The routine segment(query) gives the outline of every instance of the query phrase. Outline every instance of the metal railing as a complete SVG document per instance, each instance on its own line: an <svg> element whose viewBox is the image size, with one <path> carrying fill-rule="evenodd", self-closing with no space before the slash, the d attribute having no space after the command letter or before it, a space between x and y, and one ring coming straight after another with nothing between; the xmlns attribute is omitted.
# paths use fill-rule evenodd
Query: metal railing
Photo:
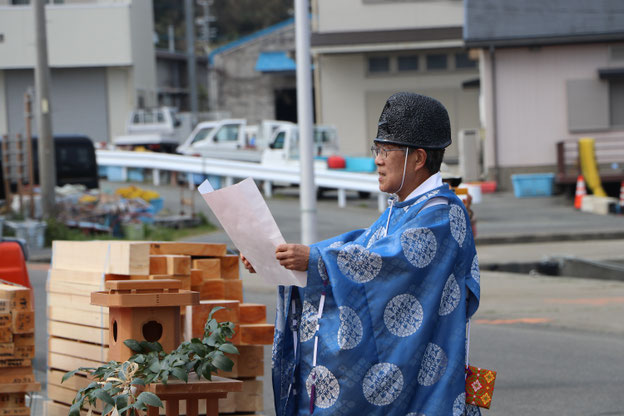
<svg viewBox="0 0 624 416"><path fill-rule="evenodd" d="M151 169L154 186L160 185L160 171L170 171L191 174L198 174L218 176L224 178L226 186L233 184L236 179L243 179L249 177L263 182L263 190L266 197L272 197L273 183L298 185L300 181L300 174L297 166L269 166L255 163L158 153L108 150L96 150L97 166L110 166L122 168L121 180L127 180L127 168ZM315 185L321 188L336 189L339 207L346 207L346 191L366 192L377 195L377 203L380 213L387 207L386 195L379 191L377 175L366 173L349 172L326 169L315 171ZM193 182L189 181L190 188L194 188Z"/></svg>

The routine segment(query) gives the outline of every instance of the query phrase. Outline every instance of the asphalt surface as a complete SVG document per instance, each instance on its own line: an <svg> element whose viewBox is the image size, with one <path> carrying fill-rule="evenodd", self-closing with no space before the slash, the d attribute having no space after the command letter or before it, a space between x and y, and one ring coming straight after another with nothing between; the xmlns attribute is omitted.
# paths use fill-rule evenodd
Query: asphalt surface
<svg viewBox="0 0 624 416"><path fill-rule="evenodd" d="M482 304L473 320L471 338L471 363L498 371L493 404L487 415L624 415L624 405L621 399L624 388L624 282L601 280L599 275L574 278L482 271ZM598 260L624 259L624 216L603 216L578 212L572 206L572 201L563 197L518 199L511 194L485 194L481 204L473 206L477 223L477 249L481 264L496 264L539 261L554 255L569 255ZM318 240L354 229L368 226L377 218L376 199L361 200L354 195L349 196L346 208L338 208L337 201L329 194L317 204ZM51 255L44 250L33 254L45 263L30 265L31 279L35 288L37 320L37 356L35 363L38 378L45 381L45 361L47 348L45 294L46 259ZM295 189L277 190L267 202L286 240L293 243L300 240L299 206ZM245 302L260 302L268 305L268 320L274 319L275 291L262 283L257 276L242 272ZM189 205L182 205L180 189L158 188L165 199L165 206L172 214L190 210ZM265 415L274 414L270 378L270 347L265 347ZM211 242L227 242L230 249L235 249L223 231L218 231L188 240ZM195 208L215 220L201 198L187 190L182 197L187 200L193 196ZM104 183L102 188L111 190L122 184Z"/></svg>

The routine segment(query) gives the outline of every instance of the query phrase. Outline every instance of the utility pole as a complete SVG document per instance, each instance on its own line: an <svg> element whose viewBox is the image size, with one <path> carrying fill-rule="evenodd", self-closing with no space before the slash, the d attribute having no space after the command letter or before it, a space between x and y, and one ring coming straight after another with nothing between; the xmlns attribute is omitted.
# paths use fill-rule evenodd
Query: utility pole
<svg viewBox="0 0 624 416"><path fill-rule="evenodd" d="M39 172L40 190L43 219L48 219L54 215L55 203L56 169L54 144L52 135L51 108L49 96L49 86L50 72L48 64L47 39L45 12L45 0L33 0L33 6L35 22L36 52L35 81L35 108L37 123L38 135Z"/></svg>
<svg viewBox="0 0 624 416"><path fill-rule="evenodd" d="M190 102L192 128L197 124L198 101L196 67L195 44L194 19L194 0L185 0L185 12L186 34L187 58L188 85Z"/></svg>
<svg viewBox="0 0 624 416"><path fill-rule="evenodd" d="M314 180L313 127L311 63L310 54L310 25L308 0L295 0L296 57L297 99L297 110L300 144L300 166L301 170L300 193L301 225L301 243L308 245L317 242L316 223L316 192Z"/></svg>

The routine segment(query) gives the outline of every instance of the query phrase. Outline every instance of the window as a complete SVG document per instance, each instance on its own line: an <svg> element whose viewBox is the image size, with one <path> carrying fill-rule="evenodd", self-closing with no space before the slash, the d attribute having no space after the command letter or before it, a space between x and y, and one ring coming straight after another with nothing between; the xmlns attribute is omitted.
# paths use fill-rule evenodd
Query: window
<svg viewBox="0 0 624 416"><path fill-rule="evenodd" d="M405 55L403 56L398 56L398 71L417 71L419 67L419 55Z"/></svg>
<svg viewBox="0 0 624 416"><path fill-rule="evenodd" d="M378 73L389 72L390 68L390 58L386 56L382 57L370 57L368 60L368 71L371 73Z"/></svg>
<svg viewBox="0 0 624 416"><path fill-rule="evenodd" d="M443 70L447 69L447 54L430 54L426 56L427 70Z"/></svg>
<svg viewBox="0 0 624 416"><path fill-rule="evenodd" d="M455 68L458 69L475 68L477 65L477 61L470 59L467 53L463 52L458 52L460 53L455 53Z"/></svg>
<svg viewBox="0 0 624 416"><path fill-rule="evenodd" d="M238 141L238 137L239 125L224 125L216 134L216 142Z"/></svg>
<svg viewBox="0 0 624 416"><path fill-rule="evenodd" d="M200 142L206 139L214 129L214 127L206 127L208 128L203 128L199 130L192 140L191 143L192 144L199 142Z"/></svg>
<svg viewBox="0 0 624 416"><path fill-rule="evenodd" d="M609 80L609 94L610 116L610 124L612 127L616 127L620 128L624 127L624 80Z"/></svg>

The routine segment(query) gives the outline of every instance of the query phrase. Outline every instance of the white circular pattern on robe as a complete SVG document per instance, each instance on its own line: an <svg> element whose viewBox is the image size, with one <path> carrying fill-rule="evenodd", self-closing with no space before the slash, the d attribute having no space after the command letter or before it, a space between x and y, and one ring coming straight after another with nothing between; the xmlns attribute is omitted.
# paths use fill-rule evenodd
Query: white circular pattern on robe
<svg viewBox="0 0 624 416"><path fill-rule="evenodd" d="M373 244L379 240L384 237L385 232L385 228L380 226L373 234L366 245L366 248L370 248Z"/></svg>
<svg viewBox="0 0 624 416"><path fill-rule="evenodd" d="M320 255L319 257L317 266L319 274L322 280L324 281L328 280L328 275L325 263Z"/></svg>
<svg viewBox="0 0 624 416"><path fill-rule="evenodd" d="M465 400L466 400L465 393L460 393L462 394L458 395L453 404L453 416L463 416L464 414L465 409L466 405Z"/></svg>
<svg viewBox="0 0 624 416"><path fill-rule="evenodd" d="M455 308L459 305L461 294L460 288L455 277L452 273L447 280L442 293L441 301L439 309L439 315L444 316L448 315L455 310Z"/></svg>
<svg viewBox="0 0 624 416"><path fill-rule="evenodd" d="M437 250L437 242L434 234L428 228L412 228L403 232L400 239L404 255L412 265L420 268L424 268L432 261L436 254Z"/></svg>
<svg viewBox="0 0 624 416"><path fill-rule="evenodd" d="M479 264L477 254L475 254L475 255L472 262L471 271L471 275L474 280L478 283L480 284L480 275Z"/></svg>
<svg viewBox="0 0 624 416"><path fill-rule="evenodd" d="M345 244L344 243L343 241L336 241L328 246L330 247L328 248L336 248L340 247Z"/></svg>
<svg viewBox="0 0 624 416"><path fill-rule="evenodd" d="M386 306L384 312L384 322L388 330L394 335L401 337L405 337L414 334L420 327L423 320L423 309L417 298L409 294L402 294L396 296L389 301Z"/></svg>
<svg viewBox="0 0 624 416"><path fill-rule="evenodd" d="M448 359L445 352L437 345L433 343L429 343L426 349L421 363L421 367L418 376L418 383L424 386L430 386L436 383L445 373L448 363Z"/></svg>
<svg viewBox="0 0 624 416"><path fill-rule="evenodd" d="M380 255L369 251L361 245L356 244L352 244L340 250L338 257L338 266L341 272L352 281L359 283L365 283L374 279L378 274L382 266L382 259Z"/></svg>
<svg viewBox="0 0 624 416"><path fill-rule="evenodd" d="M364 395L371 404L378 406L384 406L389 404L396 400L402 391L404 381L403 376L399 368L395 364L389 363L380 363L372 366L365 375L362 386Z"/></svg>
<svg viewBox="0 0 624 416"><path fill-rule="evenodd" d="M300 338L301 342L305 342L311 339L315 335L318 321L318 312L316 308L308 301L304 301L303 309L299 329Z"/></svg>
<svg viewBox="0 0 624 416"><path fill-rule="evenodd" d="M341 350L346 350L351 349L357 346L361 341L363 334L363 327L360 319L354 310L346 306L342 306L339 308L340 312L340 324L337 336L337 342Z"/></svg>
<svg viewBox="0 0 624 416"><path fill-rule="evenodd" d="M462 209L458 205L452 204L449 211L450 227L452 235L461 248L466 235L466 220L465 215Z"/></svg>
<svg viewBox="0 0 624 416"><path fill-rule="evenodd" d="M315 392L315 406L322 408L328 408L335 404L340 393L340 386L336 378L326 367L319 365L312 369L306 381L306 389L309 397L311 394L311 388L314 383L316 385Z"/></svg>

